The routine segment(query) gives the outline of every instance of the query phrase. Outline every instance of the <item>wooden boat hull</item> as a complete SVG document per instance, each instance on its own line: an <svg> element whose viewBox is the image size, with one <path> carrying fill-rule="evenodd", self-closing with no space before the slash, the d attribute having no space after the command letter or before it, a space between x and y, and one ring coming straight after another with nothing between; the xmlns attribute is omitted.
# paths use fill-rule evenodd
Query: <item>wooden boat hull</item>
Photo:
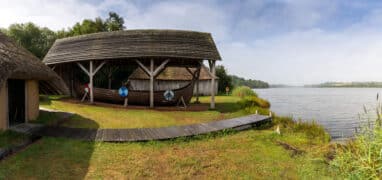
<svg viewBox="0 0 382 180"><path fill-rule="evenodd" d="M186 104L190 103L193 93L193 82L184 87L173 90L174 94L174 98L169 101L164 98L164 91L154 91L154 105L167 106L171 106L177 104L182 96ZM97 101L110 102L115 103L119 103L123 104L125 98L119 97L118 90L99 88L93 88L94 99ZM149 91L141 91L129 90L128 97L128 104L137 105L149 105L150 95ZM84 89L85 85L80 85L76 87L77 96L82 97L85 93Z"/></svg>

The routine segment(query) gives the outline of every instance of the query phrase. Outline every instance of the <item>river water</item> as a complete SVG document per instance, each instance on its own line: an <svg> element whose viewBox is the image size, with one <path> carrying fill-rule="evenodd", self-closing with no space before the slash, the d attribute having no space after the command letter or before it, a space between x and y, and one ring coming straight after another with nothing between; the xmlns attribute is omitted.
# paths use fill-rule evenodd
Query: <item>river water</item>
<svg viewBox="0 0 382 180"><path fill-rule="evenodd" d="M353 136L360 126L374 122L376 115L376 108L378 103L377 98L377 93L381 97L382 88L270 88L268 89L255 89L255 92L261 97L270 101L272 111L279 115L290 116L297 120L300 119L306 121L315 121L324 126L327 131L331 134L332 138L345 138ZM364 109L366 109L366 114Z"/></svg>

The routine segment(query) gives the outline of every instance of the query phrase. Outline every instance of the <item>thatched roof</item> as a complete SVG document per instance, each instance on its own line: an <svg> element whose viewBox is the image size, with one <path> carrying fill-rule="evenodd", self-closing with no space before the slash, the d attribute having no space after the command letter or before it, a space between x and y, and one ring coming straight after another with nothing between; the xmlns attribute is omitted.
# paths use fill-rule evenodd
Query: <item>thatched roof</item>
<svg viewBox="0 0 382 180"><path fill-rule="evenodd" d="M19 45L8 37L2 33L0 33L0 88L1 88L6 79L12 78L15 79L24 79L47 80L54 80L55 78L59 78L52 70L45 65L36 57L31 53Z"/></svg>
<svg viewBox="0 0 382 180"><path fill-rule="evenodd" d="M187 81L192 80L192 75L184 68L186 67L167 67L154 79L159 80L182 80ZM139 67L129 76L129 79L134 80L148 80L150 79L148 75ZM209 71L207 67L203 66L202 67L200 73L200 80L208 80L212 79L212 76L207 72ZM190 69L193 73L196 69L197 68L190 68Z"/></svg>
<svg viewBox="0 0 382 180"><path fill-rule="evenodd" d="M43 62L47 64L55 64L69 62L92 60L121 59L128 59L144 57L166 57L176 59L189 59L202 60L206 59L213 60L221 60L221 58L212 37L210 33L190 31L172 30L128 30L126 31L118 31L97 33L72 37L56 40L56 41L44 59Z"/></svg>

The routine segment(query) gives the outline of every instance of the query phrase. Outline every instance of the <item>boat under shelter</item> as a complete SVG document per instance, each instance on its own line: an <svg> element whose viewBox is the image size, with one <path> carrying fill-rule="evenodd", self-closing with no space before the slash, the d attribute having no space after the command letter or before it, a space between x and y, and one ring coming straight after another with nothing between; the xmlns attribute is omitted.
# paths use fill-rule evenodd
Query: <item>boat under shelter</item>
<svg viewBox="0 0 382 180"><path fill-rule="evenodd" d="M149 104L152 109L156 105L171 105L177 102L181 99L189 103L193 93L194 83L197 87L200 75L200 69L204 64L204 60L208 62L209 68L208 72L211 76L211 101L210 108L215 108L215 65L221 58L214 41L210 33L192 31L176 30L127 30L125 31L104 32L59 39L55 42L42 62L51 67L56 73L60 75L70 90L71 96L78 97L83 96L86 83L89 93L89 100L92 104L94 100L107 101L120 101L124 99L118 96L118 88L113 88L112 85L114 79L119 79L118 85L126 84L129 76L136 68L140 68L149 78L149 89L140 91L129 90L128 97L129 103L144 104ZM173 93L173 97L170 99L163 97L164 91L155 91L155 79L168 67L181 67L186 69L192 77L190 83L178 89L168 89ZM122 70L123 73L117 76L112 72L116 69ZM105 84L104 81L108 81L108 87L98 87L98 85Z"/></svg>

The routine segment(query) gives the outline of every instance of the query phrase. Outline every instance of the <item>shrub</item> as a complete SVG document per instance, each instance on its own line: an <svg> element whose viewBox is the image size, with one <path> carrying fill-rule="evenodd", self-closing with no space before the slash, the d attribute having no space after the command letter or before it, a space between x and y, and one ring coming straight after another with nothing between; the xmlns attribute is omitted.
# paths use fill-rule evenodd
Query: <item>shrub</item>
<svg viewBox="0 0 382 180"><path fill-rule="evenodd" d="M321 142L329 142L330 138L330 136L321 125L317 124L315 121L309 122L304 122L300 120L298 122L297 121L293 127L293 131L296 132L304 132L309 139L313 139L317 140Z"/></svg>
<svg viewBox="0 0 382 180"><path fill-rule="evenodd" d="M293 127L296 122L294 121L292 117L285 117L275 116L273 119L272 123L275 125L279 125L284 128L291 127Z"/></svg>
<svg viewBox="0 0 382 180"><path fill-rule="evenodd" d="M245 97L237 103L239 103L239 104L242 108L254 106L268 109L270 108L270 104L267 100L254 96L249 96Z"/></svg>
<svg viewBox="0 0 382 180"><path fill-rule="evenodd" d="M314 122L305 122L300 120L298 121L294 121L292 117L286 117L274 116L272 121L273 125L274 126L279 125L281 129L282 132L301 133L305 133L306 137L312 140L316 140L316 142L327 142L331 139L329 135L322 126L313 121Z"/></svg>
<svg viewBox="0 0 382 180"><path fill-rule="evenodd" d="M256 96L257 98L257 94L250 88L246 86L238 86L240 87L236 87L232 92L232 93L233 96L237 96L243 98L249 96Z"/></svg>
<svg viewBox="0 0 382 180"><path fill-rule="evenodd" d="M255 114L256 112L261 115L269 115L270 111L271 110L259 107L251 106L252 107L248 107L244 108L245 112L247 112L249 114Z"/></svg>

